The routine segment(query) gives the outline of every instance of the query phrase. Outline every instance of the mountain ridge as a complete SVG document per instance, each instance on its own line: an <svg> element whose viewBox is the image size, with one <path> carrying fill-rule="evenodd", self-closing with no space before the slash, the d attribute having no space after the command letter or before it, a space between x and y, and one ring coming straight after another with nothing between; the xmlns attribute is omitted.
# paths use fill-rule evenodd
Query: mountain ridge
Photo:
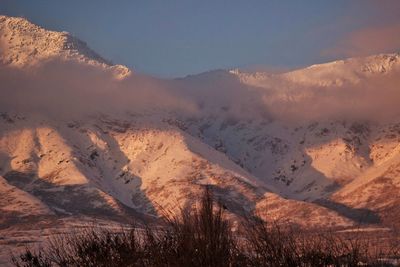
<svg viewBox="0 0 400 267"><path fill-rule="evenodd" d="M19 67L28 67L37 64L44 60L48 60L56 58L60 58L64 60L73 60L91 65L98 66L105 68L109 68L116 72L117 77L122 78L128 76L131 72L127 67L120 65L115 65L102 57L90 48L86 43L66 32L49 31L34 24L23 18L17 17L11 17L0 15L0 46L2 50L0 61L4 64Z"/></svg>

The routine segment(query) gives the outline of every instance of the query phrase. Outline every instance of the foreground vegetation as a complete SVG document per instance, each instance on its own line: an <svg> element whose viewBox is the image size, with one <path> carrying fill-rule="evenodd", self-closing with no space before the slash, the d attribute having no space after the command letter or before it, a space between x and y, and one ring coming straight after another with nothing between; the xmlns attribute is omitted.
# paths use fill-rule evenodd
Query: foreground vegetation
<svg viewBox="0 0 400 267"><path fill-rule="evenodd" d="M21 255L13 256L12 261L15 266L37 267L58 266L169 266L173 267L188 266L208 266L212 267L233 266L348 266L396 266L388 260L399 256L398 246L392 244L384 249L378 249L367 240L356 237L346 238L331 234L302 234L289 229L283 229L277 224L270 225L256 218L248 218L246 222L241 225L240 230L233 233L231 225L224 215L224 209L220 206L215 204L211 192L207 189L198 208L191 211L183 211L177 216L167 216L164 227L135 227L117 232L93 228L61 236L57 236L49 240L44 250L36 251L29 248Z"/></svg>

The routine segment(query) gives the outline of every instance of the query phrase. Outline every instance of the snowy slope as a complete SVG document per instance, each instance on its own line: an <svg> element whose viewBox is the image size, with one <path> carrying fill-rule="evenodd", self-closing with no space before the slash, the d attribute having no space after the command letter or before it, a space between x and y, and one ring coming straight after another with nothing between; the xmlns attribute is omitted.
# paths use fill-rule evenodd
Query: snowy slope
<svg viewBox="0 0 400 267"><path fill-rule="evenodd" d="M2 196L0 200L0 209L2 212L2 219L9 216L15 216L15 214L21 214L22 216L33 215L47 215L52 213L48 207L39 200L33 196L22 190L17 187L11 185L2 177L0 177L0 192Z"/></svg>
<svg viewBox="0 0 400 267"><path fill-rule="evenodd" d="M164 210L175 212L180 208L194 204L205 184L212 186L217 197L228 209L235 216L253 212L258 209L257 204L265 198L274 196L274 202L283 202L286 206L297 205L283 199L274 193L276 189L265 184L236 164L223 154L199 140L164 121L160 121L157 116L123 120L104 117L82 121L59 122L34 118L26 116L21 119L8 115L12 122L4 120L0 123L2 131L7 133L0 140L0 146L5 182L41 200L51 212L61 215L88 214L113 217L136 212L146 215L161 215ZM345 226L351 222L337 218ZM328 215L334 218L339 216L333 212ZM294 217L301 225L301 220ZM28 122L30 130L26 130ZM328 213L321 208L322 213Z"/></svg>

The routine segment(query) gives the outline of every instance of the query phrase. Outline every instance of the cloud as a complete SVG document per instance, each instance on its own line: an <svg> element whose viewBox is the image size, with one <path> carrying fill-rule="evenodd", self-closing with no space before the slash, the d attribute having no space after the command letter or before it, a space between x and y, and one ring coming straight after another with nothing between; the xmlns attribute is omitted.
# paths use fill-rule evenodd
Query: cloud
<svg viewBox="0 0 400 267"><path fill-rule="evenodd" d="M340 86L335 85L325 86L305 85L298 82L289 81L279 75L270 76L265 87L255 86L241 82L235 75L222 71L216 71L177 80L161 80L135 74L123 80L115 80L111 71L79 63L53 60L32 68L19 69L0 65L0 111L12 111L25 114L40 113L60 119L59 116L78 117L99 113L111 115L125 113L138 113L155 111L160 115L175 114L185 118L196 116L219 118L232 118L240 120L251 120L259 118L271 120L279 120L296 123L322 119L360 119L392 120L400 117L400 91L398 87L400 80L399 72L378 73L373 76L364 77L359 83L348 82ZM328 76L333 80L340 79L340 73L334 70Z"/></svg>
<svg viewBox="0 0 400 267"><path fill-rule="evenodd" d="M288 87L272 88L264 96L265 104L271 115L276 119L291 122L300 122L320 120L354 120L384 122L394 122L400 115L400 107L398 103L400 100L400 91L398 87L400 83L400 78L399 71L393 71L392 73L378 74L364 79L356 83L348 82L342 85L318 86L306 86L299 84L293 84Z"/></svg>
<svg viewBox="0 0 400 267"><path fill-rule="evenodd" d="M195 110L193 105L169 89L167 85L156 79L147 76L133 75L123 80L116 80L112 71L99 67L73 61L58 60L54 59L32 67L16 68L0 64L0 111L10 111L26 113L43 113L50 116L80 116L98 113L142 112L155 108L170 110L185 110L185 112L191 112Z"/></svg>
<svg viewBox="0 0 400 267"><path fill-rule="evenodd" d="M396 0L386 0L382 1L366 0L361 4L355 2L351 14L343 17L336 23L336 26L353 29L349 31L331 47L325 49L320 53L324 56L335 57L350 57L372 55L374 54L398 52L400 49L400 1Z"/></svg>
<svg viewBox="0 0 400 267"><path fill-rule="evenodd" d="M391 53L400 51L400 23L395 25L391 25L376 27L370 27L355 31L349 34L343 39L339 41L336 45L323 51L322 54L326 56L330 56L349 57L370 55L382 53Z"/></svg>

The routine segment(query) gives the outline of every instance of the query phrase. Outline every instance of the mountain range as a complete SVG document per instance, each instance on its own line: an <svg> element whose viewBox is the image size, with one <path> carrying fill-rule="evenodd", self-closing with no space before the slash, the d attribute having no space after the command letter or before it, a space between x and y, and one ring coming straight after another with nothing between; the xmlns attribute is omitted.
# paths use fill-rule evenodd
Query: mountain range
<svg viewBox="0 0 400 267"><path fill-rule="evenodd" d="M335 61L283 73L243 72L239 69L217 70L175 79L161 79L138 73L124 66L116 65L100 56L83 42L66 32L48 31L22 18L0 16L0 229L4 236L0 244L12 247L17 239L23 242L35 242L52 231L94 219L105 224L124 223L134 220L153 221L168 211L173 213L195 204L205 186L209 186L232 220L251 214L266 220L287 222L306 227L349 229L361 227L386 231L399 226L400 208L400 126L398 101L400 96L400 54L384 54Z"/></svg>

